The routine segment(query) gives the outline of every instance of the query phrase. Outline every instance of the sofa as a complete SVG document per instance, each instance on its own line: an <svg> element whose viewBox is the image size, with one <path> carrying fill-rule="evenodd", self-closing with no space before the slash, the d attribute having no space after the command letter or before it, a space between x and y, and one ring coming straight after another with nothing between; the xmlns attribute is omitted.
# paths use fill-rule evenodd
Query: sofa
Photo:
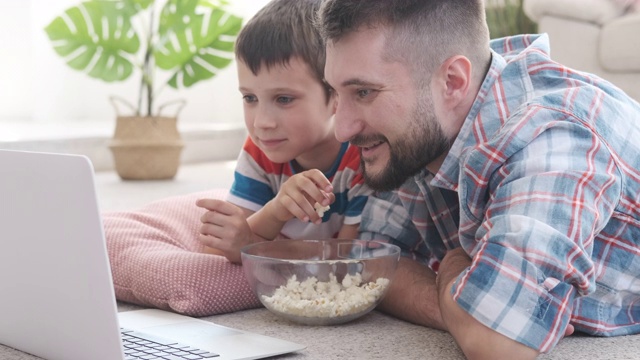
<svg viewBox="0 0 640 360"><path fill-rule="evenodd" d="M523 5L525 14L538 23L538 31L549 35L551 46L551 55L553 59L575 69L593 73L611 82L635 99L640 102L640 7L636 0L524 0Z"/></svg>

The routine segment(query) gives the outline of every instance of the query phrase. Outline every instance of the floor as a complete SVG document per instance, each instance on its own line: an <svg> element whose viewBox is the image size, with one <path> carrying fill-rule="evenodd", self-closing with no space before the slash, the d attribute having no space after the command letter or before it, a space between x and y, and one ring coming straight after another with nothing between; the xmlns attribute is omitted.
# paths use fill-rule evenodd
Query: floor
<svg viewBox="0 0 640 360"><path fill-rule="evenodd" d="M233 172L237 161L217 161L192 164L182 164L174 180L150 181L122 181L115 172L108 171L96 173L95 179L99 204L101 209L106 211L113 210L123 210L135 208L156 200L170 196L191 193L216 188L230 188L233 181Z"/></svg>

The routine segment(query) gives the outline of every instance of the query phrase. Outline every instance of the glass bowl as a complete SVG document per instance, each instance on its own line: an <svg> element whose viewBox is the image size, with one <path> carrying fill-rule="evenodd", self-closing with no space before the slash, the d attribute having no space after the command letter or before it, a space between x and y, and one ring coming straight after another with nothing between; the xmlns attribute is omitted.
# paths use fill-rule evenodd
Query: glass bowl
<svg viewBox="0 0 640 360"><path fill-rule="evenodd" d="M344 323L363 316L375 308L383 298L393 278L400 256L400 248L394 245L373 241L332 239L328 240L279 240L256 243L245 247L241 250L242 263L246 277L254 292L265 307L277 315L296 323L310 325L332 325Z"/></svg>

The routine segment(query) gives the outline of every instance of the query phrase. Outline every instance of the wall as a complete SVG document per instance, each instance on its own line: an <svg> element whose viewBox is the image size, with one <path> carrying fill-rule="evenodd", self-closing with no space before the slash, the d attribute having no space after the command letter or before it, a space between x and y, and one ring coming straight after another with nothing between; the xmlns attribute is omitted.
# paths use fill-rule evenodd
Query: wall
<svg viewBox="0 0 640 360"><path fill-rule="evenodd" d="M69 7L77 4L79 0L0 0L0 96L0 136L3 123L15 122L39 124L43 123L104 122L113 122L115 110L108 100L109 95L116 95L131 99L136 99L139 78L135 76L122 83L106 84L69 68L53 50L43 29L52 19ZM158 103L182 97L189 102L180 114L181 122L205 123L216 122L242 122L241 96L239 95L234 62L211 80L180 91L168 88L163 90ZM231 0L231 10L246 20L268 1L264 0Z"/></svg>

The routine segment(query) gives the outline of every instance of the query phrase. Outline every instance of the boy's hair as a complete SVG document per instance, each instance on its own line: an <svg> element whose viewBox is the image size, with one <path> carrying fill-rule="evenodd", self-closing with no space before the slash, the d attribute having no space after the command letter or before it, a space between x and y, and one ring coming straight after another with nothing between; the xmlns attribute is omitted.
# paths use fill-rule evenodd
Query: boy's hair
<svg viewBox="0 0 640 360"><path fill-rule="evenodd" d="M380 26L389 30L386 36L387 51L384 56L388 61L397 61L408 64L417 77L429 77L440 64L450 57L456 55L463 55L470 59L474 67L479 69L475 76L483 76L490 58L489 37L483 0L326 0L317 14L316 25L325 42L337 43L343 38L362 27L376 28Z"/></svg>
<svg viewBox="0 0 640 360"><path fill-rule="evenodd" d="M298 57L308 64L313 74L324 87L328 101L330 92L324 81L325 47L321 37L314 25L314 20L322 0L272 0L252 17L238 34L235 47L237 60L242 61L256 76L263 65L269 68L275 65L281 65L286 66L292 57Z"/></svg>

